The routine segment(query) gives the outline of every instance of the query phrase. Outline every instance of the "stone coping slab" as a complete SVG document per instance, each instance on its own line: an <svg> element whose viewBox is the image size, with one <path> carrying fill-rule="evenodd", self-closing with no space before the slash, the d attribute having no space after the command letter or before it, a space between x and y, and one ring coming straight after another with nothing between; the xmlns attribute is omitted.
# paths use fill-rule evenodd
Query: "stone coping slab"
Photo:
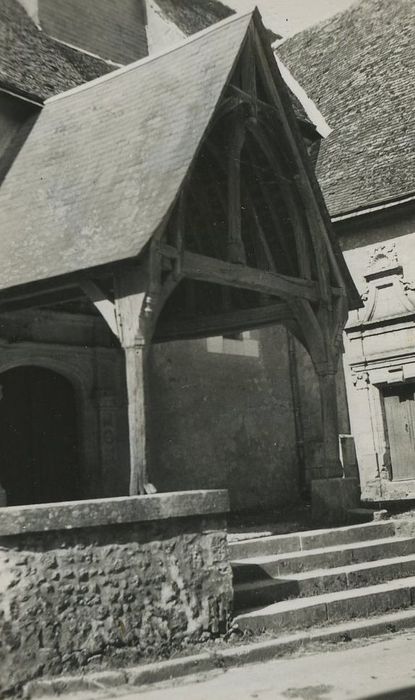
<svg viewBox="0 0 415 700"><path fill-rule="evenodd" d="M168 492L152 495L134 496L18 506L4 507L0 508L0 537L47 531L66 530L120 524L145 522L175 518L205 516L229 512L229 499L227 490L196 490L194 491Z"/></svg>

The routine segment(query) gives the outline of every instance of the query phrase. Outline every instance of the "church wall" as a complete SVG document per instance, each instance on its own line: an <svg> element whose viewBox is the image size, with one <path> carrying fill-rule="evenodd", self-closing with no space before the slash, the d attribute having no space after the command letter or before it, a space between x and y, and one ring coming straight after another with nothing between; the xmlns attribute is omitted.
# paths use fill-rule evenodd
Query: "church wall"
<svg viewBox="0 0 415 700"><path fill-rule="evenodd" d="M81 494L83 498L91 498L127 495L128 491L129 468L127 418L125 391L125 375L122 354L119 349L111 346L112 342L103 322L97 319L77 315L36 310L3 314L0 318L0 385L2 372L21 366L34 366L47 368L67 378L73 386L76 395L81 468Z"/></svg>
<svg viewBox="0 0 415 700"><path fill-rule="evenodd" d="M321 467L322 451L322 433L320 391L317 377L309 354L299 342L295 340L295 359L297 370L299 393L299 406L304 454L305 486L309 488L311 480L317 476ZM340 360L337 378L337 403L339 435L350 436L350 426L344 375L342 362Z"/></svg>
<svg viewBox="0 0 415 700"><path fill-rule="evenodd" d="M151 477L158 489L167 490L225 488L229 490L232 511L287 507L298 499L299 481L293 406L288 359L286 332L281 326L254 332L247 342L248 353L257 350L257 356L237 354L239 340L224 353L220 338L215 341L202 340L161 344L152 348L151 405L151 458L153 467Z"/></svg>
<svg viewBox="0 0 415 700"><path fill-rule="evenodd" d="M242 340L217 338L153 345L150 356L149 421L150 478L160 492L199 489L225 488L229 490L232 511L286 508L299 500L301 482L299 444L304 438L306 482L311 480L313 466L318 467L321 445L320 407L316 378L308 355L296 341L295 359L289 357L287 331L281 326L252 332ZM125 371L122 352L100 318L35 310L3 314L0 318L0 330L3 343L0 349L0 372L15 366L30 364L46 367L63 374L73 383L78 396L83 448L82 497L108 497L128 494L129 466ZM300 433L295 421L293 399L293 376L296 361L301 420Z"/></svg>

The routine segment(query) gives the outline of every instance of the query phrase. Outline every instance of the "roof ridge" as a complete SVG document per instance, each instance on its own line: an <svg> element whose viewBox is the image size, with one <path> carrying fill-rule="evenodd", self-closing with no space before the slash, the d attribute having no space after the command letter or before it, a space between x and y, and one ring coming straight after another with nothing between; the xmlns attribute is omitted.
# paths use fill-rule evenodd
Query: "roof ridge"
<svg viewBox="0 0 415 700"><path fill-rule="evenodd" d="M168 48L145 57L104 75L53 96L45 100L45 105L62 99L75 93L77 93L117 77L120 75L136 69L143 65L146 65L164 56L171 54L192 43L210 34L214 34L225 26L248 17L253 17L254 9L247 12L233 15L225 19L190 36Z"/></svg>

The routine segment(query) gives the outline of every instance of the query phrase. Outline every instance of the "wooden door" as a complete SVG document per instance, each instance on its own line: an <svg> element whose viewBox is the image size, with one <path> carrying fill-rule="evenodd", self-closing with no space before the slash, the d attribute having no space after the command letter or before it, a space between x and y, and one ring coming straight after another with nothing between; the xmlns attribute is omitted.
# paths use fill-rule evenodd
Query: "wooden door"
<svg viewBox="0 0 415 700"><path fill-rule="evenodd" d="M391 458L392 480L402 480L415 479L415 401L414 396L415 384L402 384L386 387L383 391L386 425Z"/></svg>

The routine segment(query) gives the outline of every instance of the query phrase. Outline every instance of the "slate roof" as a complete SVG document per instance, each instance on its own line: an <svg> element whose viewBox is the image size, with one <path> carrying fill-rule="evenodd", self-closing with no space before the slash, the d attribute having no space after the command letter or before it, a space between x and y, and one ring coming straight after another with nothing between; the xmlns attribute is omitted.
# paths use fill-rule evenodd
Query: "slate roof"
<svg viewBox="0 0 415 700"><path fill-rule="evenodd" d="M278 47L278 53L295 77L315 102L333 130L332 134L322 142L318 162L317 173L330 213L336 215L360 209L383 202L400 198L415 191L415 3L410 0L364 0L342 13L289 39Z"/></svg>
<svg viewBox="0 0 415 700"><path fill-rule="evenodd" d="M40 30L29 17L21 5L15 0L0 0L0 86L18 94L39 101L43 101L51 96L76 86L113 70L114 66L100 59L67 47L52 39Z"/></svg>
<svg viewBox="0 0 415 700"><path fill-rule="evenodd" d="M138 255L170 210L216 106L238 54L252 15L231 18L157 57L144 59L46 102L37 121L0 188L0 288L5 288L115 261Z"/></svg>
<svg viewBox="0 0 415 700"><path fill-rule="evenodd" d="M235 14L235 10L218 0L154 0L167 20L172 22L187 36L202 30L210 26L215 23ZM271 43L281 37L269 29L266 29L269 39Z"/></svg>

